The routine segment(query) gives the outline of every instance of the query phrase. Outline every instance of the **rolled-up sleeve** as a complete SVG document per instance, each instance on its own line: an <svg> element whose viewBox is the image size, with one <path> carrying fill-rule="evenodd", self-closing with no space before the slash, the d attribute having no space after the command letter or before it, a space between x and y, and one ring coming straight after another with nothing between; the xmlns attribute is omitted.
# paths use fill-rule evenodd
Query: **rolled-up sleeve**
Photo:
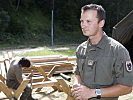
<svg viewBox="0 0 133 100"><path fill-rule="evenodd" d="M125 85L128 86L133 86L133 67L132 69L133 65L132 67L132 62L131 62L129 54L127 50L125 49L120 49L119 53L117 57L117 59L115 65L115 69L116 83L119 84Z"/></svg>
<svg viewBox="0 0 133 100"><path fill-rule="evenodd" d="M78 69L79 65L79 61L78 54L78 49L77 47L76 54L76 65L75 74L78 75L79 75L79 67Z"/></svg>

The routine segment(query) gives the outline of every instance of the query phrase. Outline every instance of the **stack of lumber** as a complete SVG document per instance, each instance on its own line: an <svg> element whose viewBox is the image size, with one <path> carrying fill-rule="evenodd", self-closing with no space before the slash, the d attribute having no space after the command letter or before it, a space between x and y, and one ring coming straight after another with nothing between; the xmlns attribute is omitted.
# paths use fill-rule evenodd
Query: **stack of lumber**
<svg viewBox="0 0 133 100"><path fill-rule="evenodd" d="M55 55L51 55L49 56L36 56L28 57L26 58L30 59L31 62L35 63L48 62L61 61L75 61L76 59L76 57L74 56L70 56L69 58L69 56Z"/></svg>
<svg viewBox="0 0 133 100"><path fill-rule="evenodd" d="M3 92L6 96L8 99L13 100L13 98L14 96L17 100L22 93L26 86L29 82L30 80L29 79L23 80L19 87L18 86L17 90L15 90L8 88L8 86L6 84L6 75L8 71L10 64L10 60L7 56L9 55L5 54L4 55L0 55L0 92ZM0 96L0 100L4 100L1 98Z"/></svg>
<svg viewBox="0 0 133 100"><path fill-rule="evenodd" d="M25 72L29 72L31 70L37 71L36 70L37 67L42 67L45 71L46 73L50 71L55 65L59 65L60 67L57 68L55 72L55 74L57 73L72 72L74 71L75 64L76 58L75 56L70 57L66 56L54 55L50 56L38 56L26 57L32 62L32 66L27 70L27 69L23 71Z"/></svg>
<svg viewBox="0 0 133 100"><path fill-rule="evenodd" d="M32 62L32 66L30 68L26 69L23 70L25 74L26 71L32 72L38 72L38 76L36 77L31 77L33 78L23 80L23 81L20 85L17 90L13 90L7 87L5 83L6 77L6 75L8 71L10 64L13 58L8 55L10 54L4 53L4 55L0 56L0 92L3 92L6 96L8 99L12 100L13 98L14 97L18 99L28 83L32 88L32 89L36 89L36 92L40 92L40 90L44 87L51 87L55 90L59 90L59 92L65 92L67 95L67 99L65 100L74 100L74 99L71 94L71 90L70 88L62 78L57 79L51 76L55 73L72 71L75 65L74 63L75 61L75 57L59 56L48 56L30 57L25 57L27 58ZM29 74L28 72L27 75ZM1 96L0 98L1 100Z"/></svg>

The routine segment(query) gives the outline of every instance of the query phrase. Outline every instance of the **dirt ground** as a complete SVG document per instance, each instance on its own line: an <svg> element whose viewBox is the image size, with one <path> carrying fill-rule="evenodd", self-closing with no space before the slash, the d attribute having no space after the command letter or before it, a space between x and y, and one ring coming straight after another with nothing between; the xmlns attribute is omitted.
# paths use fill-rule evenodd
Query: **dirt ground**
<svg viewBox="0 0 133 100"><path fill-rule="evenodd" d="M66 100L67 96L68 95L62 92L55 91L53 88L49 87L44 87L41 91L37 93L37 91L36 93L34 89L32 93L32 94L34 98L38 98L40 100ZM119 97L119 100L133 100L133 91L132 93L122 96ZM14 50L14 53L17 54L22 53L22 51L25 52L29 51L28 52L39 50L45 49L43 48L38 48L36 49L31 49L33 50L29 49L31 50L27 49L23 50L24 49L20 50ZM3 92L0 92L0 100L8 100ZM67 82L66 80L67 84L72 85L73 81L73 77L71 82Z"/></svg>
<svg viewBox="0 0 133 100"><path fill-rule="evenodd" d="M54 92L52 88L44 88L43 90L46 92L37 93L33 93L33 95L34 97L39 99L40 100L66 100L67 96L66 94L62 92L55 91ZM133 100L133 91L132 93L122 96L120 96L118 100Z"/></svg>
<svg viewBox="0 0 133 100"><path fill-rule="evenodd" d="M55 91L51 88L44 88L43 91L39 92L41 93L36 93L34 92L32 93L34 98L38 98L38 100L66 100L67 96L65 93L61 92ZM121 96L120 96L118 100L133 100L133 92L127 95ZM1 92L0 95L0 100L8 100L5 95Z"/></svg>
<svg viewBox="0 0 133 100"><path fill-rule="evenodd" d="M60 92L56 91L51 87L43 87L43 89L39 92L35 92L36 89L33 90L32 94L34 98L38 98L38 100L66 100L67 96L67 94L63 92ZM119 100L133 100L133 91L132 93L122 96L119 97ZM5 95L1 92L0 95L0 100L8 100ZM72 85L73 81L73 75L71 75L72 77L70 82L66 81L68 83L66 84ZM62 77L58 76L60 77L56 76L55 78L58 78L56 77L60 78Z"/></svg>
<svg viewBox="0 0 133 100"><path fill-rule="evenodd" d="M33 97L38 99L39 100L66 100L67 96L67 94L63 92L58 92L60 91L55 90L51 87L43 87L40 92L35 92L36 89L33 89L32 94ZM0 92L0 100L8 100L4 93L2 92ZM72 84L72 80L71 82L66 81L67 83L67 84L71 85ZM62 78L59 76L55 76L55 78Z"/></svg>

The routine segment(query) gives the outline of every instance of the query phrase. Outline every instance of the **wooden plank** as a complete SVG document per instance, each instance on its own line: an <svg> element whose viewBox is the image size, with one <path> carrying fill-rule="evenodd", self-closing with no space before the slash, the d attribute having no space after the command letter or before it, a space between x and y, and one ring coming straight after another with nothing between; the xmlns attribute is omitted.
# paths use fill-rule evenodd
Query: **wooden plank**
<svg viewBox="0 0 133 100"><path fill-rule="evenodd" d="M66 57L62 57L60 58L46 58L34 59L30 59L30 61L35 63L40 62L49 62L60 61L64 61L69 59Z"/></svg>
<svg viewBox="0 0 133 100"><path fill-rule="evenodd" d="M37 69L40 73L41 74L43 75L44 79L43 78L42 82L47 81L49 80L46 73L45 74L45 69L41 68L43 67L38 67ZM39 88L35 91L38 92L43 88Z"/></svg>
<svg viewBox="0 0 133 100"><path fill-rule="evenodd" d="M13 56L13 52L9 51L8 52L8 56L9 60L12 60Z"/></svg>
<svg viewBox="0 0 133 100"><path fill-rule="evenodd" d="M0 73L0 80L4 83L5 83L5 79Z"/></svg>
<svg viewBox="0 0 133 100"><path fill-rule="evenodd" d="M31 60L30 61L37 63L38 62L46 62L59 61L64 61L62 60L67 61L76 60L76 56L67 56L55 55L57 56L52 55L50 56L37 56L27 57Z"/></svg>
<svg viewBox="0 0 133 100"><path fill-rule="evenodd" d="M46 72L44 73L48 73L55 65L59 65L58 69L57 67L54 74L60 73L61 71L61 73L68 72L74 72L74 66L76 65L69 63L71 64L66 64L60 63L62 64L49 64L45 65L41 64L42 65L37 65L35 64L30 67L30 68L22 70L24 71L22 72L26 75L28 75L32 69L33 70L35 71L33 72L35 75L39 75L39 70L36 70L40 67L42 67L42 69Z"/></svg>
<svg viewBox="0 0 133 100"><path fill-rule="evenodd" d="M26 58L31 59L36 59L45 58L49 59L47 58L58 58L63 56L61 55L49 55L47 56L31 56Z"/></svg>
<svg viewBox="0 0 133 100"><path fill-rule="evenodd" d="M10 60L5 59L4 64L5 62L6 73L7 73L10 67Z"/></svg>
<svg viewBox="0 0 133 100"><path fill-rule="evenodd" d="M20 85L16 91L15 89L14 96L14 97L18 98L25 88L28 83L29 83L30 79L25 79L25 81L24 79Z"/></svg>
<svg viewBox="0 0 133 100"><path fill-rule="evenodd" d="M55 59L57 59L57 61L42 62L37 63L33 63L33 64L28 70L24 70L24 74L25 73L29 70L30 73L30 70L37 70L35 69L39 67L43 67L43 69L44 69L46 73L50 71L53 67L53 66L58 65L62 66L58 68L57 69L55 72L55 73L62 72L62 73L68 71L69 72L73 72L74 68L72 68L76 65L72 62L70 62L68 61L68 57L70 61L74 59L75 59L75 57L61 56L61 57L59 56L52 57L48 56L50 57L48 58L44 56L39 56L41 57L32 57L29 59L35 59L33 60L38 59L47 59L45 60L53 58L52 59L54 58ZM67 60L59 61L58 60L57 58L62 58L60 57L64 58L63 57L66 58L67 58ZM70 68L67 68L68 67Z"/></svg>
<svg viewBox="0 0 133 100"><path fill-rule="evenodd" d="M61 67L59 65L55 65L50 71L47 75L47 77L50 77L48 78L52 77L52 76L55 72L58 67Z"/></svg>
<svg viewBox="0 0 133 100"><path fill-rule="evenodd" d="M64 73L68 72L72 72L73 74L74 70L74 69L70 67L66 67L59 69L57 67L57 69L54 74ZM40 76L40 73L39 72L35 72L34 74L35 78L36 76ZM51 69L45 69L45 73L48 74L50 70ZM30 70L28 73L27 71L23 73L26 75L29 75L30 74Z"/></svg>
<svg viewBox="0 0 133 100"><path fill-rule="evenodd" d="M62 64L57 64L57 65L61 66L57 68L55 72L58 71L72 70L73 70L73 65L69 64L64 64L66 65ZM46 70L45 71L45 72L49 72L53 67L54 66L56 65L40 65L42 66L37 65L36 67L39 67L37 68L42 67L42 69Z"/></svg>
<svg viewBox="0 0 133 100"><path fill-rule="evenodd" d="M3 52L3 57L8 60L8 58L9 60L8 55L6 51L4 54Z"/></svg>
<svg viewBox="0 0 133 100"><path fill-rule="evenodd" d="M2 91L10 100L12 98L12 94L9 88L0 80L0 91Z"/></svg>
<svg viewBox="0 0 133 100"><path fill-rule="evenodd" d="M44 77L42 76L38 76L36 77L32 77L32 83L41 82L43 81Z"/></svg>
<svg viewBox="0 0 133 100"><path fill-rule="evenodd" d="M69 64L63 63L56 63L54 64L42 64L38 65L36 64L32 66L37 67L43 67L45 69L52 69L53 67L53 66L57 65L61 65L59 66L63 68L64 67L71 67L75 65L70 63Z"/></svg>
<svg viewBox="0 0 133 100"><path fill-rule="evenodd" d="M44 65L46 64L42 65L44 64L37 65L35 64L30 67L31 68L25 69L23 71L24 73L28 73L26 72L30 73L30 70L33 70L36 72L34 73L37 74L37 71L34 70L38 70L39 72L38 68L41 67L42 67L42 68L47 74L55 65L59 65L61 67L56 68L56 69L55 73L66 72L73 72L74 70L74 66L76 65L69 63L71 64L67 63L69 64L64 63L61 63L57 64L48 64Z"/></svg>
<svg viewBox="0 0 133 100"><path fill-rule="evenodd" d="M56 72L53 74L65 73L69 72L73 72L73 70L62 70L58 71L54 71Z"/></svg>
<svg viewBox="0 0 133 100"><path fill-rule="evenodd" d="M2 77L6 79L6 72L5 63L4 62L0 62L0 66L1 72ZM2 78L2 80L3 80L3 79Z"/></svg>
<svg viewBox="0 0 133 100"><path fill-rule="evenodd" d="M35 63L35 65L42 65L55 64L72 64L70 62L66 61L55 61L53 62L47 62Z"/></svg>
<svg viewBox="0 0 133 100"><path fill-rule="evenodd" d="M76 61L76 56L70 56L69 58L68 56L68 61Z"/></svg>
<svg viewBox="0 0 133 100"><path fill-rule="evenodd" d="M44 80L48 80L47 75L45 72L45 71L42 67L38 67L37 69L40 73L41 74L44 76Z"/></svg>
<svg viewBox="0 0 133 100"><path fill-rule="evenodd" d="M53 61L51 60L53 59L57 59L63 57L60 55L51 55L47 56L37 56L27 57L30 61L35 63L38 62Z"/></svg>
<svg viewBox="0 0 133 100"><path fill-rule="evenodd" d="M59 85L57 81L50 81L52 80L48 81L42 82L33 83L32 86L33 89L38 88L47 87L54 86L58 86Z"/></svg>
<svg viewBox="0 0 133 100"><path fill-rule="evenodd" d="M50 79L50 78L55 71L57 67L60 67L58 66L52 66L54 67L50 70L49 74L47 74L45 73L45 69L41 68L43 67L38 67L37 71L38 70L44 77L44 80L42 82L51 80ZM38 92L43 88L39 88L35 91ZM52 88L56 90L57 88L58 87L52 86Z"/></svg>
<svg viewBox="0 0 133 100"><path fill-rule="evenodd" d="M75 100L71 93L71 89L70 88L63 79L57 79L57 80L62 87L63 92L64 92L68 95L67 100Z"/></svg>

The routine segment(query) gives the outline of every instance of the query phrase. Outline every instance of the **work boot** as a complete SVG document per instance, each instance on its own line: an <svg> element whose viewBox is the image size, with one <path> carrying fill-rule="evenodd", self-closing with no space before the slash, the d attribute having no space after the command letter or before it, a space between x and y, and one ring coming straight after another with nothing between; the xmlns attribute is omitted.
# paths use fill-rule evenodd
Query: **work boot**
<svg viewBox="0 0 133 100"><path fill-rule="evenodd" d="M39 100L34 98L33 98L30 93L30 96L28 96L27 100Z"/></svg>
<svg viewBox="0 0 133 100"><path fill-rule="evenodd" d="M27 100L38 100L38 99L31 97L33 98L27 98Z"/></svg>
<svg viewBox="0 0 133 100"><path fill-rule="evenodd" d="M12 98L10 99L12 100L18 100L14 97Z"/></svg>
<svg viewBox="0 0 133 100"><path fill-rule="evenodd" d="M27 85L25 89L24 90L24 91L21 96L20 99L21 100L33 100L31 99L26 99L30 96L31 96L32 89Z"/></svg>

